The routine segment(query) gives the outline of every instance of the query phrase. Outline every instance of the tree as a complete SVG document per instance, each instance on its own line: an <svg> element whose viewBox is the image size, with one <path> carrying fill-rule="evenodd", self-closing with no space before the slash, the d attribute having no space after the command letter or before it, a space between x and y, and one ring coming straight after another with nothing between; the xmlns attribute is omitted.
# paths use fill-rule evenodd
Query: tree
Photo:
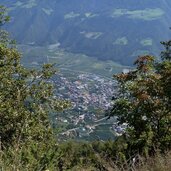
<svg viewBox="0 0 171 171"><path fill-rule="evenodd" d="M115 79L117 79L119 87L119 98L113 98L113 107L108 117L117 116L119 124L127 123L128 125L127 131L125 137L128 144L128 151L132 154L137 153L141 153L150 154L154 153L156 149L163 151L171 149L171 49L171 41L161 43L165 46L165 50L161 54L162 60L158 62L153 56L148 55L140 57L135 61L136 69L127 73L122 73L114 76Z"/></svg>
<svg viewBox="0 0 171 171"><path fill-rule="evenodd" d="M54 95L54 87L50 80L51 76L57 72L52 64L45 64L42 68L38 70L32 69L28 69L23 66L20 61L21 55L15 47L15 45L9 38L7 33L2 30L2 25L6 23L9 18L5 14L5 8L1 6L0 9L0 54L0 149L1 154L7 154L5 162L11 158L12 163L17 155L23 159L22 162L27 162L34 159L35 163L39 161L47 159L47 155L54 155L48 151L52 151L51 145L55 146L56 142L55 136L53 132L49 118L49 114L53 112L57 112L69 107L70 103L68 101L62 100L57 99ZM39 167L38 163L36 167ZM30 154L32 157L29 158Z"/></svg>

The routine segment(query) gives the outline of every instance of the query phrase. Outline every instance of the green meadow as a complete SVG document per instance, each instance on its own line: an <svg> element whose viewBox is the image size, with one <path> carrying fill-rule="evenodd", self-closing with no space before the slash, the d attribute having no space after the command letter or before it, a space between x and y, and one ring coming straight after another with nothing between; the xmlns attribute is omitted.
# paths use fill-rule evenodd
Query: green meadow
<svg viewBox="0 0 171 171"><path fill-rule="evenodd" d="M35 67L43 64L44 63L55 63L58 69L62 69L69 70L75 72L83 72L92 73L106 77L112 78L112 75L116 73L121 72L126 67L109 60L107 61L103 61L93 57L90 57L84 54L76 54L64 51L65 50L60 49L55 46L54 48L50 47L41 47L23 46L23 45L18 47L21 49L25 48L25 51L23 55L24 56L22 60L24 64L30 67Z"/></svg>
<svg viewBox="0 0 171 171"><path fill-rule="evenodd" d="M153 20L161 18L165 13L162 9L158 8L152 8L154 9L147 8L145 9L140 10L136 10L120 9L114 9L113 13L112 11L111 17L117 17L126 16L127 18L134 19L149 20Z"/></svg>

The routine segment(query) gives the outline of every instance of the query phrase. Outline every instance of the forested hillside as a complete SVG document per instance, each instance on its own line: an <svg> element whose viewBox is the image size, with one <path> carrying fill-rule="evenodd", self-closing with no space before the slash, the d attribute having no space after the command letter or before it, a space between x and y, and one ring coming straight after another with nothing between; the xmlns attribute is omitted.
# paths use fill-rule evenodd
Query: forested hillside
<svg viewBox="0 0 171 171"><path fill-rule="evenodd" d="M11 21L6 27L19 43L32 45L36 46L39 45L43 46L51 44L55 44L59 47L65 49L66 51L85 54L92 57L96 57L103 60L112 60L119 63L127 65L131 65L137 56L143 54L152 54L159 55L160 49L161 47L159 42L162 40L168 40L170 33L169 28L171 25L170 19L171 11L171 4L170 0L145 0L141 1L133 0L89 0L91 1L83 0L49 0L51 1L43 0L19 0L21 1L13 0L1 0L1 3L9 7L9 13L12 17Z"/></svg>

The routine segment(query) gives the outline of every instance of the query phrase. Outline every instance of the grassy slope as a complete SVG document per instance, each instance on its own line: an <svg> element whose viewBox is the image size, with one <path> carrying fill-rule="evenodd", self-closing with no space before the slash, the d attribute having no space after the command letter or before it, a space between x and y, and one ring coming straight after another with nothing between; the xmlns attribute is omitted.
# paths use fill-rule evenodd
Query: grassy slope
<svg viewBox="0 0 171 171"><path fill-rule="evenodd" d="M82 155L80 157L78 151L73 151L79 146L75 145L73 146L75 146L72 151L72 153L67 153L68 157L65 157L64 162L66 163L62 163L65 165L62 170L63 171L129 171L127 170L134 171L170 171L171 165L171 152L169 152L165 155L163 155L163 156L159 154L154 157L149 157L145 159L143 157L139 157L139 164L136 165L132 163L131 164L125 163L122 164L121 167L117 167L115 163L110 159L106 159L101 156L98 154L96 154L96 158L94 158L98 161L93 162L89 159L89 155L86 156ZM34 162L23 165L23 161L21 159L21 154L15 154L13 157L14 160L9 161L11 160L7 159L4 153L0 153L0 170L5 171L21 171L38 170L39 166L43 166L41 161L36 161L36 166ZM59 161L57 161L61 158L57 158L56 163L51 164L47 169L43 169L43 170L41 168L39 169L43 171L54 171L54 169L53 165L58 165ZM75 157L74 153L77 154L80 162L75 164L70 163L72 162L72 161L71 157ZM67 167L68 164L72 165L72 167ZM56 171L60 170L55 167Z"/></svg>

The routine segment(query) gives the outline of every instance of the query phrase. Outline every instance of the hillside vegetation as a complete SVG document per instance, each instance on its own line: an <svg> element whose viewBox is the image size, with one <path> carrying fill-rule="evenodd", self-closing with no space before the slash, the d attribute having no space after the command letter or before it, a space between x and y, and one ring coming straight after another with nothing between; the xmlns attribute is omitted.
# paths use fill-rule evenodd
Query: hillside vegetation
<svg viewBox="0 0 171 171"><path fill-rule="evenodd" d="M171 36L169 29L170 25L171 5L170 0L145 0L141 1L131 0L124 0L120 1L116 0L80 0L62 0L51 0L47 2L47 0L12 0L14 1L6 0L1 0L1 3L9 7L9 13L12 17L11 22L6 25L7 30L14 36L18 43L22 44L38 46L54 45L56 44L61 48L69 52L80 54L84 54L88 56L104 60L111 60L118 63L126 65L131 65L138 55L151 54L158 55L161 49L160 40L166 40Z"/></svg>

